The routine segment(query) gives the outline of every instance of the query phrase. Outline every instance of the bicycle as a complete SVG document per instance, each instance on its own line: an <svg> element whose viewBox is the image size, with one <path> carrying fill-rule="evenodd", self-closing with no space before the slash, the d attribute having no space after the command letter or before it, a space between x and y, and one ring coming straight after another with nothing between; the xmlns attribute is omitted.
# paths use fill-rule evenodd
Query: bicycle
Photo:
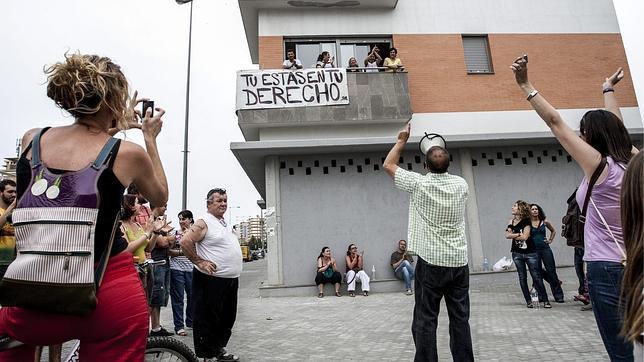
<svg viewBox="0 0 644 362"><path fill-rule="evenodd" d="M153 337L148 337L146 342L145 357L145 362L198 362L198 358L188 345L172 337L162 337L157 336ZM0 337L0 352L21 346L23 343L13 339L8 336L4 335ZM67 355L61 362L79 362L80 341L75 341ZM152 266L166 264L165 260L156 261L152 260L147 260L143 263L137 264L137 268L141 271L149 270Z"/></svg>

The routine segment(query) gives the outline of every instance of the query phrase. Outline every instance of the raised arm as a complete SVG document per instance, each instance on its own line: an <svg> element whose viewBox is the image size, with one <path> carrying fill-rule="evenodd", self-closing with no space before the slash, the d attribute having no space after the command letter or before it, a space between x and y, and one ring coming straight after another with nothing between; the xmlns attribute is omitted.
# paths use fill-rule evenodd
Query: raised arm
<svg viewBox="0 0 644 362"><path fill-rule="evenodd" d="M399 132L398 136L397 141L389 152L383 164L383 167L389 176L394 177L397 169L399 168L398 161L403 150L409 138L410 134L410 122Z"/></svg>
<svg viewBox="0 0 644 362"><path fill-rule="evenodd" d="M564 121L557 110L535 89L528 79L528 58L526 54L515 59L511 67L514 73L516 81L533 108L551 130L554 135L562 146L575 160L579 164L587 178L589 179L601 161L601 154L591 146L581 139L577 135Z"/></svg>
<svg viewBox="0 0 644 362"><path fill-rule="evenodd" d="M623 117L620 110L615 94L615 86L624 76L624 72L620 66L614 74L607 78L605 80L602 86L603 97L604 101L604 108L609 111L616 115L619 119L623 121Z"/></svg>

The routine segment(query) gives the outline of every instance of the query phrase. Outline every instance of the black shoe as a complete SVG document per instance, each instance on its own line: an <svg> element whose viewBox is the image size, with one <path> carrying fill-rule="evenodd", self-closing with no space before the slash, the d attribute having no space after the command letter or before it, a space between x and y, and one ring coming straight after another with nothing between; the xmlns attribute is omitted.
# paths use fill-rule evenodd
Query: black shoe
<svg viewBox="0 0 644 362"><path fill-rule="evenodd" d="M531 309L534 308L533 304L530 302L526 304L527 308Z"/></svg>
<svg viewBox="0 0 644 362"><path fill-rule="evenodd" d="M219 355L216 358L217 361L239 361L239 357L230 353L229 353L223 348L222 348Z"/></svg>
<svg viewBox="0 0 644 362"><path fill-rule="evenodd" d="M171 336L175 334L171 332L162 327L161 328L159 331L150 331L149 335L150 337L165 336Z"/></svg>
<svg viewBox="0 0 644 362"><path fill-rule="evenodd" d="M544 307L545 309L549 309L552 308L551 304L548 302L544 302Z"/></svg>

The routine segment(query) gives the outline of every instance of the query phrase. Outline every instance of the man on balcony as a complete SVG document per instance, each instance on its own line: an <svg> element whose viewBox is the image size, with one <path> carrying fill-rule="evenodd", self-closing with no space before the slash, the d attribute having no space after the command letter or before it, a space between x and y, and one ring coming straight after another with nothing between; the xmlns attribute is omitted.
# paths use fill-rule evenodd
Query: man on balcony
<svg viewBox="0 0 644 362"><path fill-rule="evenodd" d="M282 69L294 70L301 69L303 68L303 66L300 60L295 58L295 55L294 50L290 49L287 52L287 58L283 63Z"/></svg>

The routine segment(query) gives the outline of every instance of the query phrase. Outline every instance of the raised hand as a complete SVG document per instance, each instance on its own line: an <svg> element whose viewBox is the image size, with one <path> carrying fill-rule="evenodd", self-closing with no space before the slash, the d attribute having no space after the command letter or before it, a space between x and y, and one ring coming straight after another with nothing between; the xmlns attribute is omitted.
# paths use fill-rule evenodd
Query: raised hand
<svg viewBox="0 0 644 362"><path fill-rule="evenodd" d="M163 122L161 118L164 114L165 110L161 108L155 108L156 113L153 117L151 116L152 110L148 108L145 115L144 115L141 127L144 136L150 136L155 139L161 130Z"/></svg>
<svg viewBox="0 0 644 362"><path fill-rule="evenodd" d="M399 132L398 137L398 141L405 143L408 141L410 134L410 123L409 123Z"/></svg>
<svg viewBox="0 0 644 362"><path fill-rule="evenodd" d="M624 75L624 73L622 67L619 67L616 72L609 77L605 78L605 82L603 84L603 89L612 88L623 79Z"/></svg>
<svg viewBox="0 0 644 362"><path fill-rule="evenodd" d="M515 75L515 79L518 85L528 84L528 66L527 68L528 61L528 57L526 54L515 59L511 67Z"/></svg>

